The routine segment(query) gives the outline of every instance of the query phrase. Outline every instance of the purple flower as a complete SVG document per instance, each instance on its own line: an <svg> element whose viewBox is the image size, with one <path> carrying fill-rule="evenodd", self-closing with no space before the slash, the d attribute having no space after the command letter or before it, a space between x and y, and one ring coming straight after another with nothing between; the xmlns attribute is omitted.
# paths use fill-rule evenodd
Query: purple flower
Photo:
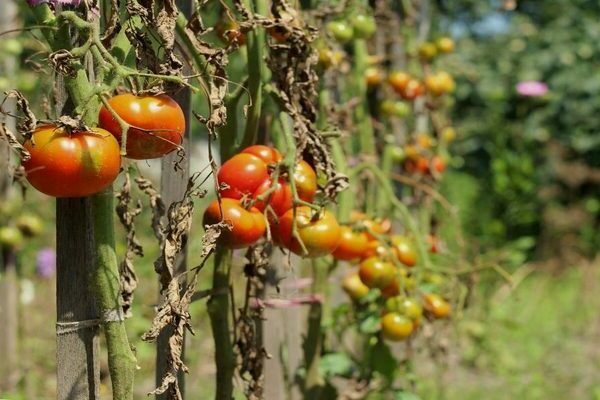
<svg viewBox="0 0 600 400"><path fill-rule="evenodd" d="M530 97L537 97L545 95L548 91L548 87L545 83L538 81L520 81L516 86L516 90L520 95Z"/></svg>
<svg viewBox="0 0 600 400"><path fill-rule="evenodd" d="M56 270L56 254L53 248L44 248L38 252L37 256L36 265L37 274L42 278L46 279L52 277Z"/></svg>

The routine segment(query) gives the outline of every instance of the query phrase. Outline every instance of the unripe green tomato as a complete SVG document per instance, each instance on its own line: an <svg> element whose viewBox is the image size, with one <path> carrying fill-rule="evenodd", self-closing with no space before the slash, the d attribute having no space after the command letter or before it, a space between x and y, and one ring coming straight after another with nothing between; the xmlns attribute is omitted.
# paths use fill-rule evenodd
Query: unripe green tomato
<svg viewBox="0 0 600 400"><path fill-rule="evenodd" d="M17 218L16 223L17 228L19 229L24 236L29 237L40 235L43 231L43 224L40 218L32 214L23 214Z"/></svg>
<svg viewBox="0 0 600 400"><path fill-rule="evenodd" d="M438 51L436 45L430 42L424 42L419 46L418 51L420 57L425 60L429 61L433 59L437 54Z"/></svg>
<svg viewBox="0 0 600 400"><path fill-rule="evenodd" d="M349 41L353 38L353 30L351 26L345 22L341 21L332 21L327 24L327 30L333 35L335 39L341 43L345 43Z"/></svg>
<svg viewBox="0 0 600 400"><path fill-rule="evenodd" d="M396 312L409 318L414 321L415 320L419 320L422 316L423 312L422 305L415 299L410 297L400 296L396 296L388 299L385 304L385 307L388 312Z"/></svg>
<svg viewBox="0 0 600 400"><path fill-rule="evenodd" d="M15 227L2 227L0 230L0 245L13 248L18 247L23 243L24 238L19 229Z"/></svg>
<svg viewBox="0 0 600 400"><path fill-rule="evenodd" d="M353 17L352 21L352 25L354 29L354 37L361 39L367 39L371 37L375 33L376 29L376 24L375 20L372 16L363 14L358 14Z"/></svg>
<svg viewBox="0 0 600 400"><path fill-rule="evenodd" d="M406 156L406 154L403 148L399 146L394 146L389 150L391 154L391 157L393 161L399 163L405 160Z"/></svg>
<svg viewBox="0 0 600 400"><path fill-rule="evenodd" d="M381 103L380 108L383 113L387 115L394 116L401 118L405 117L409 115L411 111L411 107L407 103L400 101L385 100Z"/></svg>

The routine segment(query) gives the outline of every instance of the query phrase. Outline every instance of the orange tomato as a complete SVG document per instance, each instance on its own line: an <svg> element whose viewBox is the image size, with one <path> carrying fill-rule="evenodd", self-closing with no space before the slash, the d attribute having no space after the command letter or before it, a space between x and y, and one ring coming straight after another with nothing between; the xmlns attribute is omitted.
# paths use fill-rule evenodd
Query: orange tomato
<svg viewBox="0 0 600 400"><path fill-rule="evenodd" d="M337 247L340 241L340 236L341 230L334 215L330 212L326 210L322 210L318 213L309 207L305 206L296 207L296 223L299 236L306 250L306 254L303 254L303 250L298 240L292 236L294 216L294 209L290 209L279 219L279 223L276 228L277 234L277 238L284 247L299 255L311 258L324 256L332 253Z"/></svg>
<svg viewBox="0 0 600 400"><path fill-rule="evenodd" d="M333 257L338 260L350 261L362 257L368 246L368 236L363 232L355 232L350 226L342 226L340 229L340 241L338 246L333 253Z"/></svg>
<svg viewBox="0 0 600 400"><path fill-rule="evenodd" d="M220 205L218 199L211 202L205 211L203 221L203 225L213 224L224 221L232 225L232 230L223 230L218 240L219 245L234 249L243 248L256 243L266 233L266 221L264 215L257 208L252 207L248 210L241 205L240 200L227 198L222 198Z"/></svg>

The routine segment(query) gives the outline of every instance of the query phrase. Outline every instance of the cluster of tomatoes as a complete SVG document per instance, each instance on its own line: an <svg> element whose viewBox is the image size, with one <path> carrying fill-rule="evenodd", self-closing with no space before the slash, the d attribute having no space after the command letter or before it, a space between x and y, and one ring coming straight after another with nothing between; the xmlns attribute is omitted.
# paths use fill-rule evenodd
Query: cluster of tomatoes
<svg viewBox="0 0 600 400"><path fill-rule="evenodd" d="M204 225L210 225L225 221L230 225L231 230L224 230L219 238L219 244L227 248L235 249L247 247L256 243L269 233L275 243L299 255L306 257L318 257L330 254L337 248L340 236L340 228L335 217L332 213L313 204L317 190L317 176L312 166L304 160L295 164L292 172L286 169L279 150L263 145L253 145L243 150L222 164L217 175L220 198L210 203L204 214Z"/></svg>
<svg viewBox="0 0 600 400"><path fill-rule="evenodd" d="M409 337L420 325L424 313L435 318L443 318L450 315L451 308L449 303L438 294L430 290L444 280L441 276L433 274L425 274L423 281L430 284L429 291L423 292L418 287L413 271L417 263L417 254L412 240L408 236L391 234L391 225L389 220L373 220L360 213L353 213L352 218L355 222L351 225L343 226L340 244L333 255L337 260L354 262L359 261L358 269L350 272L343 280L342 288L354 301L359 303L367 297L371 290L378 290L383 308L381 316L381 329L385 338L394 341L403 340ZM432 243L430 251L438 251ZM416 296L417 291L422 293Z"/></svg>
<svg viewBox="0 0 600 400"><path fill-rule="evenodd" d="M138 96L128 93L114 96L107 101L108 107L102 107L99 114L99 127L86 130L71 129L60 125L45 125L38 127L24 145L32 157L23 163L27 178L31 185L41 192L54 197L84 197L100 192L111 184L119 174L121 163L121 152L122 130L120 122L129 125L125 147L126 157L139 160L157 158L161 157L177 148L181 143L185 129L185 120L183 112L177 103L167 95L149 96Z"/></svg>

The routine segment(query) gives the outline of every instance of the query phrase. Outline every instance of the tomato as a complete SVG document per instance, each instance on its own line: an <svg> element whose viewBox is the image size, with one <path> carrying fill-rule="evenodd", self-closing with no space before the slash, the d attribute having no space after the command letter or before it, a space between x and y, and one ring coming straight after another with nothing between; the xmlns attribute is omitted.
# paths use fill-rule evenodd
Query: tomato
<svg viewBox="0 0 600 400"><path fill-rule="evenodd" d="M432 60L437 54L437 49L436 45L430 42L424 42L419 46L418 51L420 57L425 60L428 61Z"/></svg>
<svg viewBox="0 0 600 400"><path fill-rule="evenodd" d="M425 91L425 88L422 83L415 79L410 79L404 88L400 93L403 98L407 100L413 100L418 97L423 95Z"/></svg>
<svg viewBox="0 0 600 400"><path fill-rule="evenodd" d="M416 264L416 252L412 243L407 237L399 235L394 235L391 239L394 251L399 261L405 265L411 267Z"/></svg>
<svg viewBox="0 0 600 400"><path fill-rule="evenodd" d="M223 220L232 225L232 229L223 231L218 240L219 244L228 248L236 249L247 247L257 242L266 233L266 221L264 215L257 208L252 207L248 210L241 205L240 200L227 198L222 198L220 206L218 199L211 202L205 211L203 219L203 224L205 225L218 223Z"/></svg>
<svg viewBox="0 0 600 400"><path fill-rule="evenodd" d="M387 247L378 240L369 239L372 237L370 235L366 235L369 240L366 248L363 252L361 258L365 259L368 258L377 256L380 257L385 258L389 255L389 251Z"/></svg>
<svg viewBox="0 0 600 400"><path fill-rule="evenodd" d="M221 40L227 43L232 44L235 42L242 47L246 42L246 37L244 33L240 30L239 24L235 21L225 17L217 24L216 29L218 35Z"/></svg>
<svg viewBox="0 0 600 400"><path fill-rule="evenodd" d="M353 300L357 301L365 297L369 292L369 288L365 285L364 285L356 271L353 271L344 278L342 282L342 288Z"/></svg>
<svg viewBox="0 0 600 400"><path fill-rule="evenodd" d="M430 247L430 252L436 254L439 250L439 240L435 235L429 234L426 236L426 240Z"/></svg>
<svg viewBox="0 0 600 400"><path fill-rule="evenodd" d="M420 303L415 299L410 297L400 296L388 298L385 304L386 309L391 312L397 312L409 318L414 321L419 320L422 316L423 311Z"/></svg>
<svg viewBox="0 0 600 400"><path fill-rule="evenodd" d="M413 331L413 321L407 317L395 312L391 312L384 315L381 320L382 331L384 338L393 341L400 341L409 337Z"/></svg>
<svg viewBox="0 0 600 400"><path fill-rule="evenodd" d="M368 86L373 87L380 85L383 81L384 75L381 69L377 67L369 67L365 69L365 79Z"/></svg>
<svg viewBox="0 0 600 400"><path fill-rule="evenodd" d="M279 220L279 224L277 228L277 233L278 239L283 246L289 249L296 254L311 258L324 256L332 253L337 247L340 241L341 229L334 215L330 212L326 210L322 210L317 214L312 208L305 206L296 207L296 224L299 236L306 249L307 253L304 255L302 247L296 238L292 236L294 216L294 209L288 210Z"/></svg>
<svg viewBox="0 0 600 400"><path fill-rule="evenodd" d="M16 225L23 235L27 237L31 237L36 236L42 233L44 228L41 219L36 216L32 214L23 214L18 217L16 221Z"/></svg>
<svg viewBox="0 0 600 400"><path fill-rule="evenodd" d="M436 42L436 46L440 53L446 53L444 54L450 53L454 50L455 46L454 42L451 38L447 37L440 37Z"/></svg>
<svg viewBox="0 0 600 400"><path fill-rule="evenodd" d="M217 174L217 181L221 184L226 184L230 187L221 190L221 195L228 198L239 199L246 195L253 195L265 181L269 180L269 173L267 164L260 158L252 154L244 153L240 153L235 155L224 163L222 165Z"/></svg>
<svg viewBox="0 0 600 400"><path fill-rule="evenodd" d="M361 222L366 229L366 233L370 240L377 240L377 238L368 232L370 231L375 234L382 235L389 233L391 229L391 222L389 219L379 220L376 221L371 219L368 219L366 215L363 213L353 210L351 213L351 222Z"/></svg>
<svg viewBox="0 0 600 400"><path fill-rule="evenodd" d="M282 156L280 152L276 149L268 146L262 145L253 145L248 147L241 151L241 153L251 154L259 158L268 164L276 164L282 160Z"/></svg>
<svg viewBox="0 0 600 400"><path fill-rule="evenodd" d="M367 249L369 241L367 235L363 232L355 232L350 226L342 226L340 229L340 241L338 247L333 253L333 257L338 260L345 260L347 261L356 259L361 257Z"/></svg>
<svg viewBox="0 0 600 400"><path fill-rule="evenodd" d="M0 247L5 247L14 248L18 247L22 245L24 240L23 236L20 230L14 227L6 226L4 227L0 227Z"/></svg>
<svg viewBox="0 0 600 400"><path fill-rule="evenodd" d="M449 126L442 129L441 134L442 140L449 143L450 142L454 141L456 137L456 132L454 128Z"/></svg>
<svg viewBox="0 0 600 400"><path fill-rule="evenodd" d="M376 287L381 289L391 283L396 277L396 268L390 262L384 261L377 257L371 257L362 261L359 267L359 275L363 283L370 288Z"/></svg>
<svg viewBox="0 0 600 400"><path fill-rule="evenodd" d="M438 73L433 75L429 75L425 80L425 86L428 92L435 96L439 96L453 91L455 88L455 84L454 80L451 75L444 71Z"/></svg>
<svg viewBox="0 0 600 400"><path fill-rule="evenodd" d="M431 170L436 172L440 174L444 172L446 168L446 164L444 160L440 157L438 156L433 156L430 163L431 165Z"/></svg>
<svg viewBox="0 0 600 400"><path fill-rule="evenodd" d="M118 175L121 163L120 150L117 141L109 132L99 128L94 128L88 132L78 132L68 133L65 129L54 126L49 125L38 128L33 134L32 141L26 141L23 146L31 153L31 158L23 163L29 183L41 192L54 197L86 197L101 191L110 185Z"/></svg>
<svg viewBox="0 0 600 400"><path fill-rule="evenodd" d="M433 316L437 318L444 318L449 316L451 312L451 307L449 303L440 296L432 293L428 293L423 296L424 304L424 309Z"/></svg>
<svg viewBox="0 0 600 400"><path fill-rule="evenodd" d="M262 212L268 203L270 205L277 216L281 216L286 212L293 207L293 198L291 189L288 183L284 180L280 178L274 191L263 201L258 201L253 205ZM272 188L272 179L268 178L258 187L253 196L256 199Z"/></svg>
<svg viewBox="0 0 600 400"><path fill-rule="evenodd" d="M338 42L343 43L350 41L353 37L353 29L350 25L345 22L341 21L332 21L327 24L327 30Z"/></svg>
<svg viewBox="0 0 600 400"><path fill-rule="evenodd" d="M382 113L387 115L394 116L401 118L408 116L411 112L411 108L406 102L400 101L385 100L380 104L380 109Z"/></svg>
<svg viewBox="0 0 600 400"><path fill-rule="evenodd" d="M444 283L445 279L442 275L428 272L423 275L423 281L430 284L438 286L442 285Z"/></svg>
<svg viewBox="0 0 600 400"><path fill-rule="evenodd" d="M420 156L420 155L419 151L415 145L408 144L404 146L404 150L406 155L408 159L414 160Z"/></svg>
<svg viewBox="0 0 600 400"><path fill-rule="evenodd" d="M382 297L387 298L385 299L393 298L401 293L400 288L400 283L398 279L395 279L387 285L380 289Z"/></svg>
<svg viewBox="0 0 600 400"><path fill-rule="evenodd" d="M416 143L417 141L419 147L423 149L430 149L435 143L435 139L430 135L426 133L418 133L416 136Z"/></svg>
<svg viewBox="0 0 600 400"><path fill-rule="evenodd" d="M399 163L405 160L406 156L406 154L403 148L399 146L395 146L390 148L391 157L393 161Z"/></svg>
<svg viewBox="0 0 600 400"><path fill-rule="evenodd" d="M108 100L108 104L112 107L115 113L131 126L127 132L126 157L134 159L147 159L158 158L174 150L181 144L186 126L185 117L181 108L172 98L166 95L153 96L149 95L137 96L130 93L115 96ZM99 125L113 134L121 142L121 128L116 120L107 108L102 107L99 116Z"/></svg>
<svg viewBox="0 0 600 400"><path fill-rule="evenodd" d="M403 71L393 71L388 77L388 82L393 89L398 93L402 93L406 87L408 83L412 80L412 77L407 73Z"/></svg>
<svg viewBox="0 0 600 400"><path fill-rule="evenodd" d="M302 160L295 166L293 176L298 196L302 200L309 202L313 202L317 189L317 177L315 171L306 161Z"/></svg>
<svg viewBox="0 0 600 400"><path fill-rule="evenodd" d="M354 30L354 37L364 39L371 37L375 32L377 28L375 20L372 16L363 14L356 14L352 19L352 26Z"/></svg>
<svg viewBox="0 0 600 400"><path fill-rule="evenodd" d="M405 164L405 169L406 167L407 172L424 174L428 174L430 172L429 165L429 161L425 157L421 155L417 155L417 156L413 158L408 160Z"/></svg>
<svg viewBox="0 0 600 400"><path fill-rule="evenodd" d="M335 51L329 48L321 48L318 52L319 58L319 62L324 68L328 68L332 66L337 66L343 61L344 57L344 52L336 50Z"/></svg>

